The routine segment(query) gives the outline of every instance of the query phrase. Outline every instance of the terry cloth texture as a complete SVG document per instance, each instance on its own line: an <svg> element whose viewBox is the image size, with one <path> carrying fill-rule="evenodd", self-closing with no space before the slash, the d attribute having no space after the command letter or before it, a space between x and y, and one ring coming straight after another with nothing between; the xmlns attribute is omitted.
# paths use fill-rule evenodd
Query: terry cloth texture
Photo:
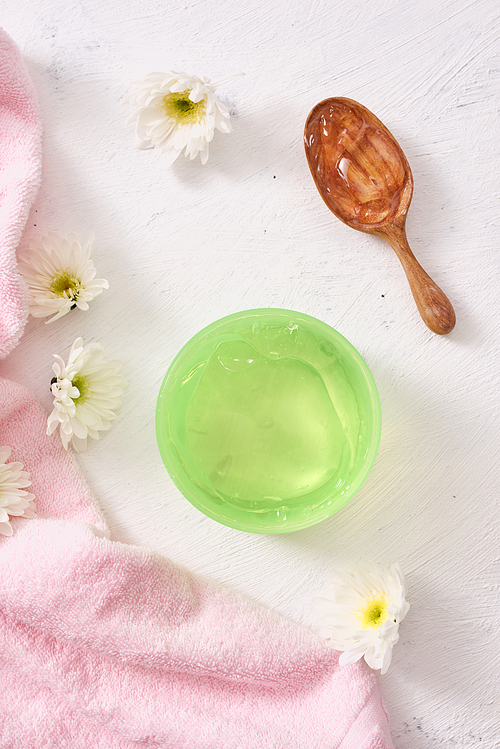
<svg viewBox="0 0 500 749"><path fill-rule="evenodd" d="M0 28L0 359L4 358L14 347L22 333L28 315L28 301L27 290L16 268L16 251L33 202L40 184L41 164L41 124L35 91L19 51L7 34Z"/></svg>

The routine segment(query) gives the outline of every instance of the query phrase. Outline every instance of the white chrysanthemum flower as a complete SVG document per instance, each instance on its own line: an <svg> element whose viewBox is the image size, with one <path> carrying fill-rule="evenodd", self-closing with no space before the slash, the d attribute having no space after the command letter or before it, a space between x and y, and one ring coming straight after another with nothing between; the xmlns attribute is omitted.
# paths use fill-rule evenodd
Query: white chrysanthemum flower
<svg viewBox="0 0 500 749"><path fill-rule="evenodd" d="M315 629L316 633L327 640L331 647L342 652L339 661L340 666L352 664L364 656L366 662L372 669L380 669L382 674L386 672L392 660L392 649L399 639L399 624L405 617L410 607L406 599L406 588L403 573L397 564L385 570L375 563L366 563L351 574L337 572L337 584L333 596L313 599L314 604L324 612Z"/></svg>
<svg viewBox="0 0 500 749"><path fill-rule="evenodd" d="M29 312L34 317L45 317L55 314L47 322L51 322L61 317L76 307L82 310L89 310L88 302L110 286L106 280L95 278L96 270L90 257L94 238L93 233L83 247L74 233L65 238L53 231L39 240L30 240L28 250L19 254L19 270L28 285L30 296Z"/></svg>
<svg viewBox="0 0 500 749"><path fill-rule="evenodd" d="M116 416L115 412L121 404L121 396L129 383L119 373L123 363L118 360L106 360L106 354L98 343L84 348L82 338L78 338L72 346L67 365L59 356L55 355L56 363L52 366L55 376L52 381L51 388L54 398L54 408L48 419L47 434L51 434L58 428L63 445L66 450L71 442L77 452L84 452L87 448L87 438L99 439L99 432L108 430Z"/></svg>
<svg viewBox="0 0 500 749"><path fill-rule="evenodd" d="M5 446L0 448L0 534L8 536L13 535L13 530L9 520L9 516L19 516L29 518L36 518L36 509L34 503L35 496L24 490L31 485L30 474L23 470L23 464L19 462L6 463L11 454L11 449Z"/></svg>
<svg viewBox="0 0 500 749"><path fill-rule="evenodd" d="M209 144L213 137L216 129L224 133L232 132L229 110L215 97L215 90L228 81L213 84L205 77L191 76L183 72L153 72L142 81L134 83L134 89L125 97L125 101L137 108L129 120L137 125L137 148L153 148L157 150L164 164L171 165L184 150L186 156L195 159L199 154L203 165L207 162L209 154Z"/></svg>

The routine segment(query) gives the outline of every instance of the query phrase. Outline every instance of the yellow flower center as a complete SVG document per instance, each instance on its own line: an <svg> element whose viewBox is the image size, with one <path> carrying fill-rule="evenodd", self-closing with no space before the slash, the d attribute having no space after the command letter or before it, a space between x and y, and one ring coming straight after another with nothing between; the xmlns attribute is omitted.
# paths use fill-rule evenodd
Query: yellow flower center
<svg viewBox="0 0 500 749"><path fill-rule="evenodd" d="M371 628L376 629L384 623L388 618L388 607L390 603L390 596L382 593L376 593L373 598L367 598L363 601L363 605L357 613L357 619L361 622L363 629Z"/></svg>
<svg viewBox="0 0 500 749"><path fill-rule="evenodd" d="M80 281L73 276L68 270L60 270L53 278L50 287L50 291L56 296L65 296L71 299L74 299L78 297L79 292L82 288Z"/></svg>
<svg viewBox="0 0 500 749"><path fill-rule="evenodd" d="M79 375L72 379L72 385L79 390L79 396L76 398L71 398L76 405L80 405L84 403L86 399L89 392L89 384L87 379L83 375Z"/></svg>
<svg viewBox="0 0 500 749"><path fill-rule="evenodd" d="M193 102L189 97L191 90L187 89L182 92L170 93L163 97L161 101L161 105L167 115L171 118L182 124L197 122L205 115L206 105L204 97L198 102Z"/></svg>

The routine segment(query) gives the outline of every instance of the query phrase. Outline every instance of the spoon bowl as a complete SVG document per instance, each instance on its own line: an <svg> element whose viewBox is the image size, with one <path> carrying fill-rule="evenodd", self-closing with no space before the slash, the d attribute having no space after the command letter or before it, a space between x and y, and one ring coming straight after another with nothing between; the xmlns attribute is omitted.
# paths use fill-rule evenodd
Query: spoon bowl
<svg viewBox="0 0 500 749"><path fill-rule="evenodd" d="M395 251L407 276L418 309L426 325L436 334L448 334L455 326L455 314L450 301L417 261L410 248L406 236L405 223L413 192L413 178L409 164L399 144L382 122L361 104L346 98L329 98L316 105L308 116L304 135L307 160L318 191L328 207L340 220L354 229L382 237Z"/></svg>

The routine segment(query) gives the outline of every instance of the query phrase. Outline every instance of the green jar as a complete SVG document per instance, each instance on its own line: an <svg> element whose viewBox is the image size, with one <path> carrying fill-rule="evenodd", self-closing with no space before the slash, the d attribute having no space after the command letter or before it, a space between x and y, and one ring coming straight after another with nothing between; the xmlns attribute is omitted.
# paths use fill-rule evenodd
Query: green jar
<svg viewBox="0 0 500 749"><path fill-rule="evenodd" d="M363 483L375 460L381 435L381 411L376 385L363 359L346 339L325 323L301 313L277 309L262 309L240 312L218 320L199 332L182 348L169 369L160 389L156 412L156 432L161 457L174 483L188 500L206 515L232 528L258 533L277 534L303 529L328 517L345 505Z"/></svg>

